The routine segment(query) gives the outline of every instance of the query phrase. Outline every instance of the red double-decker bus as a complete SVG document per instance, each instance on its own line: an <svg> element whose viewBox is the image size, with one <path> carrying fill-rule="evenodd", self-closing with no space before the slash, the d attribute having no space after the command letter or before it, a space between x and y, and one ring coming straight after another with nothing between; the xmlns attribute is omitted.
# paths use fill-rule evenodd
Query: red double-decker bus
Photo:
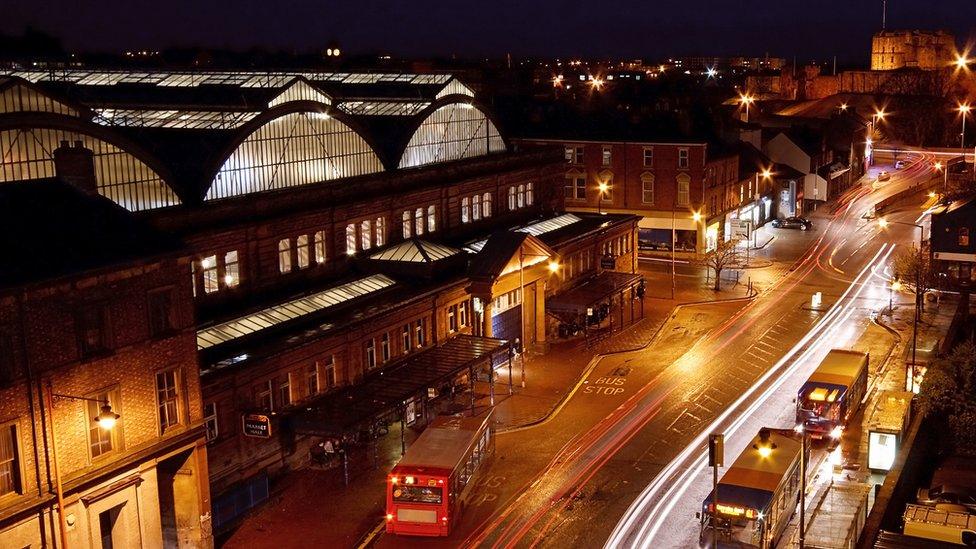
<svg viewBox="0 0 976 549"><path fill-rule="evenodd" d="M460 517L474 477L494 449L494 438L490 413L482 418L447 416L436 418L410 447L388 477L386 528L387 533L423 536L448 536Z"/></svg>

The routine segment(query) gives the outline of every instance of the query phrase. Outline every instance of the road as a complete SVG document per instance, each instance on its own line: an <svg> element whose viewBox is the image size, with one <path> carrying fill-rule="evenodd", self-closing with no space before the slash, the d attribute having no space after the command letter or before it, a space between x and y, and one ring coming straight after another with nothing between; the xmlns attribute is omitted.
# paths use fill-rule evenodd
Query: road
<svg viewBox="0 0 976 549"><path fill-rule="evenodd" d="M698 527L693 515L701 503L701 459L705 435L717 429L727 432L727 455L734 456L763 421L779 424L799 381L827 348L856 338L857 326L882 302L887 305L883 268L892 251L891 239L911 241L911 231L884 232L861 216L875 202L928 175L929 168L922 163L895 174L891 181L877 188L866 186L848 194L835 213L817 218L827 229L792 235L796 248L795 260L774 263L775 284L768 284L754 301L681 308L664 326L656 340L644 350L608 356L598 362L561 409L545 424L497 436L496 456L483 473L460 526L448 539L431 540L384 536L377 543L386 547L475 546L487 547L542 546L686 547L697 545ZM808 306L815 291L823 294L823 306L815 311Z"/></svg>

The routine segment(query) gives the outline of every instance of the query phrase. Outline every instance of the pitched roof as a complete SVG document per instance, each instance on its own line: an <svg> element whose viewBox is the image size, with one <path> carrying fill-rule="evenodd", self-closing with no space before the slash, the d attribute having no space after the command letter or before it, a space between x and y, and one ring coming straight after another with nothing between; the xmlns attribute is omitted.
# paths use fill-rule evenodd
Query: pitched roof
<svg viewBox="0 0 976 549"><path fill-rule="evenodd" d="M369 259L381 261L414 262L431 263L460 254L461 250L444 245L417 239L410 239L369 256Z"/></svg>
<svg viewBox="0 0 976 549"><path fill-rule="evenodd" d="M538 262L554 255L553 251L536 237L524 232L503 230L494 232L487 240L485 244L472 260L469 266L469 273L472 278L494 280L506 273L512 263L522 261L523 265ZM525 255L528 259L518 257L520 248L529 250Z"/></svg>
<svg viewBox="0 0 976 549"><path fill-rule="evenodd" d="M177 252L182 246L179 241L156 230L133 214L104 197L85 193L56 178L0 184L0 254L9 259L0 270L0 287L15 286L142 260L164 254Z"/></svg>

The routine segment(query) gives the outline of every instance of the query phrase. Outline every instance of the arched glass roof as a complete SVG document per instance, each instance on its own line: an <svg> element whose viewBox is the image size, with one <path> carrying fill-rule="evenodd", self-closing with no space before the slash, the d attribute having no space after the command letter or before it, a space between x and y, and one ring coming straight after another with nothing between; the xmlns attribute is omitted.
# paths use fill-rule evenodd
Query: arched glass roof
<svg viewBox="0 0 976 549"><path fill-rule="evenodd" d="M283 115L265 123L248 136L227 158L216 174L204 200L211 200L379 172L383 170L382 162L367 142L356 132L344 123L324 113L314 112L297 112Z"/></svg>
<svg viewBox="0 0 976 549"><path fill-rule="evenodd" d="M419 126L410 139L399 162L399 168L415 167L435 163L462 159L505 150L505 144L494 124L480 109L468 103L449 103L433 111Z"/></svg>
<svg viewBox="0 0 976 549"><path fill-rule="evenodd" d="M52 177L56 176L53 152L64 142L72 144L80 141L83 147L93 151L96 183L99 193L131 211L139 211L181 204L176 194L152 168L135 156L115 145L96 137L77 131L46 127L0 129L0 183Z"/></svg>

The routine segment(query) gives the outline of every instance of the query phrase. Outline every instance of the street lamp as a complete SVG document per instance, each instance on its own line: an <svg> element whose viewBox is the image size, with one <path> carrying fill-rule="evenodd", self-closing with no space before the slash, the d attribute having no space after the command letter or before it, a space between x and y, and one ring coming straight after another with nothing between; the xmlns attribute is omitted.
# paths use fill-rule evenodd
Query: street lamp
<svg viewBox="0 0 976 549"><path fill-rule="evenodd" d="M965 149L965 132L966 120L967 116L971 110L971 106L967 103L962 103L958 106L957 110L961 115L962 119L962 123L961 140L960 148Z"/></svg>
<svg viewBox="0 0 976 549"><path fill-rule="evenodd" d="M113 429L120 415L112 411L109 401L105 400L54 393L50 379L48 380L45 395L45 401L51 420L51 431L52 471L54 475L59 518L59 531L61 547L67 547L67 525L64 504L62 481L58 464L56 433L54 425L54 398L94 402L100 404L100 412L92 421L107 431Z"/></svg>
<svg viewBox="0 0 976 549"><path fill-rule="evenodd" d="M747 94L740 94L740 99L739 97L740 105L745 105L746 123L750 122L749 121L749 109L751 104L755 101L755 97L751 95Z"/></svg>
<svg viewBox="0 0 976 549"><path fill-rule="evenodd" d="M878 222L880 227L883 229L887 228L890 224L897 224L909 226L919 229L919 239L918 256L916 268L915 308L913 322L912 345L912 360L910 368L906 368L906 375L908 376L907 385L909 391L915 392L915 381L918 325L920 317L921 284L922 256L922 250L924 231L924 226L914 223L895 221L889 221L884 218L880 218Z"/></svg>
<svg viewBox="0 0 976 549"><path fill-rule="evenodd" d="M954 64L957 70L963 70L967 68L970 61L965 54L957 54Z"/></svg>

